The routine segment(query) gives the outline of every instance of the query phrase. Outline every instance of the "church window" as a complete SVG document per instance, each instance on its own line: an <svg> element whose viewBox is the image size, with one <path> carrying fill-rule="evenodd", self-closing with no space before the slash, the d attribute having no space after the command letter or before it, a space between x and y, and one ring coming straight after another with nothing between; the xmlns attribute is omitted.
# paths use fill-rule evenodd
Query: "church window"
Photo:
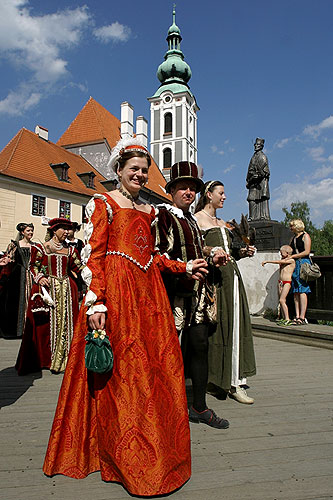
<svg viewBox="0 0 333 500"><path fill-rule="evenodd" d="M165 148L163 152L163 169L166 169L171 167L171 159L172 153L170 148Z"/></svg>
<svg viewBox="0 0 333 500"><path fill-rule="evenodd" d="M164 134L171 134L172 132L172 114L170 113L166 113L164 117Z"/></svg>

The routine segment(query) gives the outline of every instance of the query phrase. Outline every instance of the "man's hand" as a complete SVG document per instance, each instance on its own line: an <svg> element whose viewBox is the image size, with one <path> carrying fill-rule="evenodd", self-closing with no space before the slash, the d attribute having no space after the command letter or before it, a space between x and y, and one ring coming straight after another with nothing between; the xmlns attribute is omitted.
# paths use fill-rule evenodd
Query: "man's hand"
<svg viewBox="0 0 333 500"><path fill-rule="evenodd" d="M230 255L222 249L215 251L214 255L212 259L215 266L218 267L226 265L230 260Z"/></svg>
<svg viewBox="0 0 333 500"><path fill-rule="evenodd" d="M203 280L206 274L208 274L208 270L206 269L208 265L205 259L194 259L192 263L192 278L196 280Z"/></svg>
<svg viewBox="0 0 333 500"><path fill-rule="evenodd" d="M104 329L105 325L105 313L103 312L97 312L87 317L89 318L88 319L88 324L91 329L102 330Z"/></svg>

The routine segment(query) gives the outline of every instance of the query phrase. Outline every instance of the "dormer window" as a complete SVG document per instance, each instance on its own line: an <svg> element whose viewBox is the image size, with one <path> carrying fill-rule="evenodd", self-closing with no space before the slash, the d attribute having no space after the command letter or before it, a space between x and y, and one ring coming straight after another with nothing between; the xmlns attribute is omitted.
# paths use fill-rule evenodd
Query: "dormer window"
<svg viewBox="0 0 333 500"><path fill-rule="evenodd" d="M51 168L52 168L56 175L59 181L68 182L69 182L69 178L68 173L69 165L65 162L61 163L55 164L50 163Z"/></svg>
<svg viewBox="0 0 333 500"><path fill-rule="evenodd" d="M94 179L96 176L97 175L93 172L85 172L83 173L77 173L77 174L80 178L87 188L95 189L94 180Z"/></svg>

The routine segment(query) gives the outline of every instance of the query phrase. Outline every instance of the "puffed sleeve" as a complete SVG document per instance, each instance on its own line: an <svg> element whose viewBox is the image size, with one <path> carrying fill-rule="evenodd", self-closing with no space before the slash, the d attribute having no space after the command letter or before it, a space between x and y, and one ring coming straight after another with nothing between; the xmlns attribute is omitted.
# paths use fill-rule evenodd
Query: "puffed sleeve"
<svg viewBox="0 0 333 500"><path fill-rule="evenodd" d="M35 283L38 283L40 279L48 275L48 271L47 266L42 266L43 254L43 249L37 244L33 244L35 245L31 245L31 256L30 260L29 269Z"/></svg>
<svg viewBox="0 0 333 500"><path fill-rule="evenodd" d="M81 253L82 263L84 267L81 275L87 286L87 293L85 297L85 304L88 308L87 313L89 315L99 312L106 312L105 299L105 289L106 285L105 274L105 261L107 248L109 229L109 225L112 220L112 210L105 195L95 195L89 202L86 207L86 215L88 219L85 229L85 234L86 244Z"/></svg>
<svg viewBox="0 0 333 500"><path fill-rule="evenodd" d="M174 241L173 228L171 219L170 215L166 209L160 209L156 215L155 228L155 247L161 255L165 254L169 255L169 252L173 249Z"/></svg>
<svg viewBox="0 0 333 500"><path fill-rule="evenodd" d="M152 233L155 240L155 251L154 260L161 272L176 274L186 273L191 276L192 270L192 265L183 261L170 259L169 252L172 250L174 242L173 237L173 230L171 220L167 210L162 209L160 210L156 210L156 216L152 226Z"/></svg>

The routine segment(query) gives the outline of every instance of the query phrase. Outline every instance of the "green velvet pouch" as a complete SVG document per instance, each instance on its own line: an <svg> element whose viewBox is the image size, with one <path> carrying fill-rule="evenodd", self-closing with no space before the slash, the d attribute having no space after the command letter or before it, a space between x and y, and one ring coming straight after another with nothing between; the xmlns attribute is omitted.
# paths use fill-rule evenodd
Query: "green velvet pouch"
<svg viewBox="0 0 333 500"><path fill-rule="evenodd" d="M109 339L104 330L95 330L88 333L85 338L86 342L85 351L85 360L86 368L90 371L97 373L103 373L110 372L113 367L113 354Z"/></svg>

